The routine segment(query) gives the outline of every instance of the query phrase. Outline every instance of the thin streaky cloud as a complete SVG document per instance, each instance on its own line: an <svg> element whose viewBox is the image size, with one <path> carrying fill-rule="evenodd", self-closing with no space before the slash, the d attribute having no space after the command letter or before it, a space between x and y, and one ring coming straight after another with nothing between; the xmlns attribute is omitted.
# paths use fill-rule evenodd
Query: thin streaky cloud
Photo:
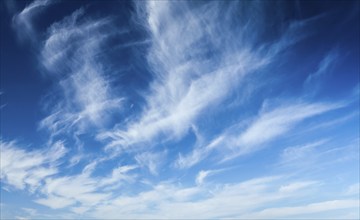
<svg viewBox="0 0 360 220"><path fill-rule="evenodd" d="M1 16L1 99L0 130L0 195L0 219L11 219L265 219L270 218L359 219L359 190L359 94L359 10L354 0L324 3L320 1L160 1L69 1L32 0L5 2Z"/></svg>
<svg viewBox="0 0 360 220"><path fill-rule="evenodd" d="M200 170L196 177L195 182L197 185L201 185L206 183L207 182L205 180L209 177L220 173L226 171L224 170L229 170L229 168L225 169L209 170Z"/></svg>
<svg viewBox="0 0 360 220"><path fill-rule="evenodd" d="M322 202L309 204L305 206L289 207L275 208L271 208L252 214L238 217L240 218L257 219L262 218L284 218L298 215L302 216L306 216L306 214L311 214L321 212L327 212L331 211L335 209L350 209L358 206L358 200L331 200ZM336 219L341 219L341 217L336 217Z"/></svg>
<svg viewBox="0 0 360 220"><path fill-rule="evenodd" d="M21 40L25 40L29 39L35 43L38 41L38 34L33 22L34 18L35 17L41 14L41 12L45 11L47 7L57 2L57 0L35 0L25 7L21 12L14 15L13 18L13 24L14 28L17 32L19 37Z"/></svg>
<svg viewBox="0 0 360 220"><path fill-rule="evenodd" d="M301 189L312 185L317 184L317 182L315 181L303 181L301 182L297 182L286 185L281 186L279 190L279 192L284 193L290 193Z"/></svg>
<svg viewBox="0 0 360 220"><path fill-rule="evenodd" d="M111 25L111 19L107 18L91 21L80 22L79 19L84 13L84 9L79 9L72 14L61 21L52 25L49 29L49 33L42 49L42 63L51 73L58 74L68 73L64 76L59 75L62 79L58 84L64 94L60 101L60 105L55 108L51 114L41 121L40 128L48 128L52 134L56 135L70 129L81 131L85 129L90 125L101 126L107 118L106 115L113 111L121 109L121 104L124 99L120 97L113 97L110 83L101 64L96 62L96 58L95 54L100 50L103 43L112 33L102 33L101 30ZM87 37L92 33L90 39Z"/></svg>
<svg viewBox="0 0 360 220"><path fill-rule="evenodd" d="M255 152L263 148L264 144L273 140L290 131L295 125L308 118L336 109L343 107L341 103L337 104L315 103L298 103L290 104L288 103L274 109L268 110L262 110L256 118L249 124L245 130L237 130L236 127L229 129L217 137L207 145L203 146L197 147L187 156L180 156L176 162L176 165L180 167L190 167L204 159L213 151L216 149L223 149L225 153L227 150L229 154L225 154L222 161L233 159L239 156Z"/></svg>
<svg viewBox="0 0 360 220"><path fill-rule="evenodd" d="M318 80L319 80L319 78L331 72L332 68L338 60L339 58L339 53L337 50L333 49L322 59L318 65L317 70L313 73L309 74L305 81L305 85L311 84L313 81Z"/></svg>
<svg viewBox="0 0 360 220"><path fill-rule="evenodd" d="M58 162L68 151L65 147L62 142L56 142L48 149L29 152L25 150L18 147L16 142L7 142L1 141L1 180L8 184L16 189L23 189L28 188L32 191L37 188L41 187L42 183L42 179L55 174L59 173L58 166L59 166Z"/></svg>
<svg viewBox="0 0 360 220"><path fill-rule="evenodd" d="M183 136L206 108L221 104L224 98L232 94L235 88L241 85L242 78L267 65L275 56L286 48L298 41L296 38L287 39L303 25L290 25L287 35L276 42L275 50L272 45L266 47L272 53L261 53L264 48L249 50L256 42L247 38L243 32L238 32L230 29L232 23L219 23L216 18L221 19L221 12L215 7L219 4L215 2L207 5L210 9L205 14L201 12L202 8L197 10L189 8L184 2L148 2L145 8L147 16L144 22L150 33L152 40L152 45L149 50L148 61L156 79L150 85L150 93L145 96L147 104L139 120L129 124L124 130L117 129L111 132L105 132L99 135L99 139L111 139L108 148L126 148L130 145L151 141L164 134L171 139L177 139ZM242 44L233 44L233 38L241 38L248 39ZM208 57L204 56L211 51L215 54ZM185 22L179 19L180 15L186 18ZM263 24L254 27L260 29ZM223 42L229 42L229 44L220 45ZM199 42L206 37L206 42ZM231 9L228 13L235 13ZM180 8L179 12L174 8ZM217 52L221 46L221 52Z"/></svg>

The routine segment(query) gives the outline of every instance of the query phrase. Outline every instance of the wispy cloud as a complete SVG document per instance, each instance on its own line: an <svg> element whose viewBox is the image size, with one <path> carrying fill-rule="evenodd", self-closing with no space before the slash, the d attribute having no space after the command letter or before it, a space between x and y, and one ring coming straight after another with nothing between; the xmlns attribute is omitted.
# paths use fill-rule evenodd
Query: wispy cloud
<svg viewBox="0 0 360 220"><path fill-rule="evenodd" d="M315 123L308 128L303 131L306 132L311 132L315 130L322 129L327 129L332 128L336 126L341 126L341 124L343 124L349 121L350 121L350 119L358 118L359 116L359 112L357 111L353 111L355 112L351 112L343 116L340 116L336 118L332 118L328 120L323 120L320 122Z"/></svg>
<svg viewBox="0 0 360 220"><path fill-rule="evenodd" d="M239 141L242 145L246 145L243 148L244 153L252 150L252 146L259 145L263 143L271 140L285 133L291 129L295 125L305 119L313 116L321 114L328 111L343 107L341 103L328 104L324 103L298 103L278 107L270 111L262 111L258 117L241 135Z"/></svg>
<svg viewBox="0 0 360 220"><path fill-rule="evenodd" d="M144 96L146 104L140 117L136 120L130 122L124 127L100 134L99 139L109 139L108 149L119 149L145 142L150 143L160 137L166 136L165 140L178 139L186 134L190 127L195 124L206 110L219 104L227 97L231 96L236 88L240 86L243 78L257 70L264 67L280 52L300 39L294 38L290 41L286 37L276 40L276 44L266 44L257 46L256 36L266 24L261 22L254 24L252 33L232 28L234 23L243 21L231 20L229 17L236 13L231 7L239 7L238 3L232 2L225 6L216 1L197 7L190 7L187 2L161 2L153 1L148 3L143 7L139 6L139 17L149 31L152 43L147 56L154 78L150 86L150 91ZM302 25L289 27L288 33L296 32ZM258 7L254 5L254 11ZM142 14L145 10L146 16ZM224 17L224 13L229 15Z"/></svg>
<svg viewBox="0 0 360 220"><path fill-rule="evenodd" d="M332 69L332 67L334 67L336 62L338 61L339 55L338 56L339 52L337 50L333 49L322 59L317 68L317 70L313 73L309 74L305 81L305 85L307 85L311 83L313 83L314 80L319 80L319 78L326 74L328 74Z"/></svg>
<svg viewBox="0 0 360 220"><path fill-rule="evenodd" d="M279 192L284 193L289 193L300 190L300 189L305 188L309 186L313 185L317 183L316 181L304 181L302 182L297 182L286 185L281 186L279 190Z"/></svg>
<svg viewBox="0 0 360 220"><path fill-rule="evenodd" d="M347 216L359 217L357 197L359 193L358 167L359 143L352 119L358 119L357 102L360 89L358 84L350 97L333 99L331 92L314 96L310 94L317 85L328 83L329 73L337 74L340 66L354 61L340 60L344 47L336 41L337 48L323 53L323 48L335 48L324 39L324 45L314 49L307 45L319 45L315 39L325 37L317 32L318 25L331 24L328 13L304 13L301 20L292 14L294 3L279 1L217 1L203 2L181 1L88 2L34 1L14 16L11 24L22 39L29 39L38 64L30 65L35 72L41 72L46 85L48 93L38 94L42 110L24 124L38 125L38 130L29 132L38 143L44 140L47 144L42 149L37 145L21 145L16 141L1 141L1 187L8 199L17 193L28 198L21 207L11 199L1 201L1 218L41 218L156 219L283 218ZM15 128L23 122L8 123L18 112L10 112L5 109L9 130L0 135L17 135ZM323 57L308 63L302 56L316 49ZM303 65L314 69L311 73L292 70ZM342 83L353 88L351 77L345 76ZM6 91L6 102L12 98L12 84ZM306 7L301 2L295 5L297 13ZM50 10L55 3L60 5L53 15ZM25 103L29 108L37 108L34 103ZM357 70L357 66L349 65L349 69ZM10 67L16 63L11 60Z"/></svg>
<svg viewBox="0 0 360 220"><path fill-rule="evenodd" d="M224 144L227 140L226 141L227 136L224 134L220 135L215 139L213 140L208 144L206 145L199 145L195 146L193 150L189 154L184 156L185 155L179 154L179 155L174 165L179 168L188 168L198 163L204 159L215 149L220 146L224 145Z"/></svg>
<svg viewBox="0 0 360 220"><path fill-rule="evenodd" d="M34 25L33 21L36 16L37 16L48 7L53 4L57 2L56 0L55 1L51 0L35 0L25 7L20 13L16 14L13 18L13 23L14 27L18 34L21 40L25 40L29 39L33 41L33 42L37 41L38 34Z"/></svg>
<svg viewBox="0 0 360 220"><path fill-rule="evenodd" d="M39 199L35 201L35 202L51 208L56 209L63 208L73 204L77 202L74 200L68 199L63 197L53 196L52 196L45 199Z"/></svg>
<svg viewBox="0 0 360 220"><path fill-rule="evenodd" d="M49 207L55 209L64 208L78 203L82 206L91 207L112 197L112 190L119 188L125 182L132 182L136 176L128 173L137 168L137 166L131 165L120 166L113 169L111 173L106 176L100 177L93 177L87 172L82 173L70 176L60 176L59 165L61 164L60 160L64 161L64 157L67 151L62 142L56 142L54 145L47 149L27 151L17 146L16 142L5 142L1 141L1 181L7 185L15 188L13 189L24 190L36 194L40 197L35 202Z"/></svg>
<svg viewBox="0 0 360 220"><path fill-rule="evenodd" d="M166 158L167 158L166 152L156 152L158 153L152 152L145 152L135 155L135 159L140 166L144 166L148 168L151 174L156 175L158 174L158 170L162 164L166 162Z"/></svg>
<svg viewBox="0 0 360 220"><path fill-rule="evenodd" d="M36 150L29 152L17 146L17 142L7 142L1 141L1 180L7 184L17 189L24 189L27 187L31 192L43 185L43 179L58 173L58 161L65 155L67 151L62 142L57 142L55 143L47 149L41 150Z"/></svg>
<svg viewBox="0 0 360 220"><path fill-rule="evenodd" d="M75 128L78 132L83 130L92 125L99 126L103 125L113 111L121 109L121 103L124 99L115 95L110 83L110 79L96 55L101 50L106 40L111 36L122 32L115 30L111 31L111 18L106 18L95 20L87 20L83 21L79 18L84 15L84 10L80 9L61 21L54 24L49 28L47 38L44 43L41 53L41 59L42 63L50 74L54 74L55 78L60 79L59 86L61 94L59 100L56 100L57 104L53 110L53 113L41 121L40 127L49 129L53 135Z"/></svg>
<svg viewBox="0 0 360 220"><path fill-rule="evenodd" d="M359 140L354 140L340 144L335 141L337 140L325 139L303 144L302 145L294 146L287 147L283 149L280 155L278 166L289 170L305 173L313 172L317 172L328 169L331 165L344 163L353 161L356 162L358 161L357 155L359 154L358 143L359 145ZM347 169L351 172L355 172L356 168L352 166L352 169Z"/></svg>
<svg viewBox="0 0 360 220"><path fill-rule="evenodd" d="M302 163L312 163L315 155L314 152L316 147L318 147L328 142L328 140L321 140L315 142L303 145L291 147L288 147L284 149L281 155L281 162L279 162L283 165L298 164L299 166L303 166L304 164ZM307 160L303 159L307 158Z"/></svg>
<svg viewBox="0 0 360 220"><path fill-rule="evenodd" d="M104 177L90 177L87 173L70 176L51 178L47 178L44 185L40 191L43 197L34 201L38 203L55 209L67 207L71 205L77 204L81 207L89 209L98 204L111 198L113 193L112 191L119 188L124 182L131 182L135 176L128 173L137 167L135 166L127 165L117 167L112 170L111 174Z"/></svg>
<svg viewBox="0 0 360 220"><path fill-rule="evenodd" d="M306 196L308 189L312 188L314 181L300 182L290 182L283 177L279 176L271 176L262 178L252 179L242 182L234 184L211 186L206 187L202 185L195 187L186 188L176 187L170 184L163 184L155 185L152 190L130 197L118 197L106 204L99 206L91 212L92 216L104 218L119 218L119 212L123 213L121 218L191 218L196 215L199 218L233 218L241 216L254 210L264 210L263 207L270 202L276 204L280 201L285 201ZM354 200L338 201L339 204L343 204L342 208L354 208ZM279 192L285 187L280 185L284 181L288 182L288 188L292 188L291 192ZM339 209L333 206L327 208L328 211ZM322 210L313 210L314 213ZM285 212L283 216L288 216Z"/></svg>
<svg viewBox="0 0 360 220"><path fill-rule="evenodd" d="M266 209L257 213L252 214L238 217L241 218L253 219L272 218L288 218L294 216L305 216L308 214L312 214L322 212L333 212L337 210L348 209L353 209L358 206L358 200L331 200L322 202L314 203L302 206L290 207L272 208ZM341 219L341 217L336 217L336 219Z"/></svg>
<svg viewBox="0 0 360 220"><path fill-rule="evenodd" d="M2 102L1 99L2 101L2 95L5 93L1 91L0 91L0 110L1 110L5 107L6 107L7 104Z"/></svg>
<svg viewBox="0 0 360 220"><path fill-rule="evenodd" d="M243 130L236 126L228 129L210 142L209 144L197 147L186 156L180 155L176 163L177 167L184 168L192 166L205 158L215 149L222 149L222 154L225 154L223 160L228 160L242 155L251 153L265 147L265 144L279 137L288 132L296 125L306 119L341 107L344 105L340 103L336 104L324 103L312 103L301 102L297 103L286 103L269 110L265 106L251 123Z"/></svg>
<svg viewBox="0 0 360 220"><path fill-rule="evenodd" d="M195 182L197 185L201 185L205 183L205 179L220 172L224 171L224 169L218 169L216 170L200 170L196 177Z"/></svg>

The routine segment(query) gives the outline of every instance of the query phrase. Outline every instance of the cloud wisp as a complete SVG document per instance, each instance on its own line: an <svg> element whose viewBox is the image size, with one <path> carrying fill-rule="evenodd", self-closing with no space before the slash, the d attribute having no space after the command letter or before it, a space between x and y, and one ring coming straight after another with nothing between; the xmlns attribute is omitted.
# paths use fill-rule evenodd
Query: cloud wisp
<svg viewBox="0 0 360 220"><path fill-rule="evenodd" d="M51 208L56 209L72 206L75 213L82 213L94 206L111 198L113 193L110 189L114 190L120 187L123 183L127 181L131 182L135 176L127 173L136 168L137 167L128 165L126 166L121 166L114 169L111 174L105 177L101 178L92 177L84 173L78 175L53 178L49 178L45 180L45 184L40 191L43 196L44 197L36 200L34 202L47 206ZM74 205L78 203L83 208L80 209Z"/></svg>
<svg viewBox="0 0 360 220"><path fill-rule="evenodd" d="M57 142L48 148L43 150L35 150L31 152L27 152L27 151L18 147L16 142L7 142L1 141L1 176L1 180L14 188L23 190L27 187L31 192L41 187L44 178L51 176L60 172L58 168L61 159L68 151L62 142Z"/></svg>
<svg viewBox="0 0 360 220"><path fill-rule="evenodd" d="M20 12L14 15L13 20L13 25L18 34L18 37L22 40L30 40L34 43L36 43L38 39L38 32L37 32L35 27L34 26L34 19L38 16L49 7L55 3L56 3L56 1L46 0L35 0L28 5Z"/></svg>
<svg viewBox="0 0 360 220"><path fill-rule="evenodd" d="M338 52L334 49L327 54L319 64L317 70L313 73L308 76L305 81L305 85L307 85L311 83L315 80L319 80L319 78L327 74L331 71L331 69L335 64L338 58Z"/></svg>
<svg viewBox="0 0 360 220"><path fill-rule="evenodd" d="M123 214L122 218L172 218L176 219L181 218L191 218L196 215L199 218L256 218L256 216L260 216L264 218L265 213L270 213L274 216L279 217L289 217L293 215L299 214L300 207L285 207L270 209L264 209L267 203L271 203L275 204L281 201L286 201L303 197L316 188L316 181L300 181L290 182L285 186L281 186L279 182L288 181L286 178L278 176L270 176L268 177L253 179L235 184L231 184L220 186L216 188L201 186L186 188L180 188L170 184L158 184L151 190L140 194L136 196L127 197L119 197L95 208L91 214L94 216L104 218L118 218L119 208ZM322 201L314 204L304 205L304 207L308 207L306 213L317 213L326 211L335 212L339 209L353 209L356 205L356 200L339 200L335 201ZM325 207L325 204L334 204L331 206ZM251 212L256 210L262 210L258 212ZM285 187L289 190L284 192ZM244 213L253 213L248 215Z"/></svg>
<svg viewBox="0 0 360 220"><path fill-rule="evenodd" d="M41 62L50 74L54 74L60 81L59 85L60 91L63 94L54 109L52 109L53 113L41 121L40 127L49 129L54 135L71 129L81 133L85 129L90 126L100 126L104 124L114 110L119 111L123 98L113 95L113 91L110 83L110 79L98 57L96 56L105 44L106 40L117 34L121 34L121 31L111 31L111 18L106 18L88 21L81 19L84 13L84 9L79 9L72 14L61 21L54 24L48 29L48 33L41 52Z"/></svg>
<svg viewBox="0 0 360 220"><path fill-rule="evenodd" d="M175 163L178 168L187 168L192 166L203 160L212 152L217 149L222 149L224 156L223 161L235 158L242 155L252 153L266 146L265 144L289 132L294 126L308 118L325 113L329 111L343 107L341 103L336 104L324 103L312 103L301 102L297 103L287 103L273 109L262 109L259 114L245 129L241 129L237 126L232 127L212 140L209 144L195 147L194 150L187 155L180 155L178 159Z"/></svg>
<svg viewBox="0 0 360 220"><path fill-rule="evenodd" d="M74 175L65 175L60 169L61 164L67 161L65 157L68 151L62 142L57 142L51 147L39 150L29 151L22 149L14 142L5 142L1 141L1 181L12 188L3 188L8 191L21 190L27 191L32 194L36 194L38 198L33 201L53 209L58 209L73 206L78 203L82 207L88 207L88 209L112 197L115 189L119 188L126 182L132 182L137 176L130 172L139 167L135 165L127 165L115 167L108 175L102 176L92 176L92 172L86 172L86 168L82 173ZM74 213L81 213L75 206Z"/></svg>
<svg viewBox="0 0 360 220"><path fill-rule="evenodd" d="M160 137L166 136L165 140L175 140L184 136L192 125L197 123L206 109L219 105L227 98L232 95L241 84L243 78L266 66L281 51L298 41L293 37L291 41L285 37L278 39L272 44L257 45L256 37L251 38L243 29L233 28L234 23L254 22L250 20L232 20L234 13L232 7L239 7L238 3L233 2L228 5L224 6L217 2L213 2L197 7L192 7L186 2L154 2L147 2L145 6L139 6L139 16L149 33L152 43L148 51L147 57L154 79L150 85L150 91L144 96L146 103L141 116L118 129L100 134L98 139L107 139L111 142L107 145L108 149L120 149L141 143L150 143ZM265 24L261 23L255 23L253 35L261 31ZM287 35L293 36L289 33L297 32L301 25L297 26L292 25L287 31ZM230 16L224 18L224 13Z"/></svg>

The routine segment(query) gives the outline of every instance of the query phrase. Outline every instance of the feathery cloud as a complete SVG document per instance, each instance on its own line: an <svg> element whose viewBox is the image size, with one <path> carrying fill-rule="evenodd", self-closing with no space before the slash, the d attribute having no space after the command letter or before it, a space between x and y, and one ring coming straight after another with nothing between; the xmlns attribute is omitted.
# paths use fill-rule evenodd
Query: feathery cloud
<svg viewBox="0 0 360 220"><path fill-rule="evenodd" d="M165 140L175 140L184 136L192 125L198 121L205 110L220 104L226 98L232 95L236 88L240 86L244 77L264 67L278 54L286 48L297 42L302 38L285 38L276 39L274 44L257 45L256 37L247 35L256 35L266 24L261 22L253 24L254 32L250 33L233 27L235 22L244 22L240 17L239 21L223 17L224 11L230 16L237 14L231 7L239 7L238 3L233 2L221 7L218 2L213 2L197 7L190 7L187 2L154 2L147 2L139 11L139 16L149 32L152 44L149 49L147 57L154 79L150 85L150 90L145 96L146 106L138 119L130 122L123 128L104 132L97 137L102 140L106 139L110 141L106 148L117 150L141 143L150 143L160 137L166 136ZM292 25L287 31L286 36L290 37L302 27L301 25ZM254 5L254 11L258 7ZM145 10L146 16L142 15Z"/></svg>
<svg viewBox="0 0 360 220"><path fill-rule="evenodd" d="M177 167L182 168L190 167L204 159L212 152L216 149L222 149L224 156L223 160L228 160L246 154L252 153L263 148L265 144L277 138L291 130L296 125L306 119L344 106L341 104L312 103L300 102L300 103L288 104L290 103L284 104L269 110L263 109L255 119L249 124L245 130L240 130L237 125L228 129L210 142L209 144L197 147L186 156L180 155L178 159L175 163Z"/></svg>
<svg viewBox="0 0 360 220"><path fill-rule="evenodd" d="M114 96L109 77L97 57L97 53L101 51L107 39L120 32L116 30L112 31L110 18L105 18L89 21L81 19L84 13L84 9L79 9L72 14L61 21L54 24L49 28L47 37L43 45L41 61L50 74L55 74L55 77L59 79L59 84L61 95L57 105L53 109L54 112L41 121L40 127L49 129L53 135L75 129L77 132L81 132L90 126L100 126L104 124L113 111L121 109L123 98Z"/></svg>
<svg viewBox="0 0 360 220"><path fill-rule="evenodd" d="M30 39L31 41L36 42L37 40L38 34L34 25L33 21L36 16L37 16L48 7L57 2L58 1L48 0L35 0L25 7L21 12L14 15L13 20L13 25L17 32L21 40L25 40Z"/></svg>
<svg viewBox="0 0 360 220"><path fill-rule="evenodd" d="M32 191L42 186L43 186L43 179L58 173L58 161L68 152L61 141L55 143L47 149L40 150L36 150L29 152L19 147L16 142L5 142L1 140L1 155L1 180L16 189L23 189L28 188Z"/></svg>

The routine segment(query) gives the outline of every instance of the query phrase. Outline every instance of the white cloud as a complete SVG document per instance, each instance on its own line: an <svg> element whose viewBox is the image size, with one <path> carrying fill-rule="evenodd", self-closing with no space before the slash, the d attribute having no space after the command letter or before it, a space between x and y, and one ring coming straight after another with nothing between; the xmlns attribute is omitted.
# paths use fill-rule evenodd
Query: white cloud
<svg viewBox="0 0 360 220"><path fill-rule="evenodd" d="M41 186L44 178L58 173L57 163L59 159L63 157L67 153L67 149L64 146L62 142L57 142L47 149L29 151L19 148L15 142L7 142L1 141L1 180L7 184L14 187L18 189L24 189L28 186L31 191Z"/></svg>
<svg viewBox="0 0 360 220"><path fill-rule="evenodd" d="M137 168L139 168L135 165L128 165L126 166L121 166L113 170L111 176L103 179L99 182L100 186L107 186L115 184L118 184L125 180L130 182L133 180L134 176L129 175L128 172Z"/></svg>
<svg viewBox="0 0 360 220"><path fill-rule="evenodd" d="M287 199L294 200L307 195L309 187L316 190L317 181L292 181L283 176L273 176L248 180L243 182L230 184L214 183L204 184L204 179L220 170L203 170L199 172L195 180L197 186L182 186L177 183L167 182L155 184L150 190L142 190L136 193L118 193L123 183L131 183L135 178L131 172L138 167L134 165L126 165L115 168L109 175L93 177L89 175L93 172L84 172L77 175L60 177L44 175L42 187L35 190L41 198L33 199L37 203L55 209L68 209L75 214L98 218L194 218L229 218L261 216L296 216L302 214L299 210L303 208L308 213L313 213L343 209L353 209L355 200L327 201L295 207L284 207L280 204L286 204ZM8 158L15 159L12 154L16 155L23 163L16 163L17 166L28 172L25 176L29 176L28 167L36 166L39 171L47 164L41 161L57 162L63 154L60 145L53 147L44 158L44 151L27 152L19 149L15 152L13 144L6 143L6 148L2 143L2 150ZM9 160L1 160L2 164L1 168L9 166ZM273 203L275 208L264 209L268 203ZM9 153L9 148L14 150ZM5 168L7 174L9 169ZM326 209L324 205L329 205Z"/></svg>
<svg viewBox="0 0 360 220"><path fill-rule="evenodd" d="M178 168L186 168L194 165L207 157L212 152L216 149L222 149L222 154L226 154L225 155L222 161L232 159L241 155L248 154L258 150L264 147L266 143L271 141L290 131L294 126L306 119L344 106L341 104L311 103L301 103L289 104L284 104L270 110L263 109L256 118L249 124L245 130L239 129L239 126L234 126L224 131L208 144L203 146L196 146L192 152L185 156L181 155L179 157L175 163Z"/></svg>
<svg viewBox="0 0 360 220"><path fill-rule="evenodd" d="M176 160L175 162L175 166L179 168L188 168L198 163L204 159L217 147L223 144L226 140L227 136L223 134L224 135L219 135L216 139L212 140L208 145L203 146L199 145L194 147L193 151L189 154L184 156L180 153L179 156Z"/></svg>
<svg viewBox="0 0 360 220"><path fill-rule="evenodd" d="M166 153L165 151L163 152L145 152L135 155L135 157L134 157L138 164L143 167L144 166L148 168L151 174L156 175L158 174L158 170L161 165L166 162Z"/></svg>
<svg viewBox="0 0 360 220"><path fill-rule="evenodd" d="M329 200L331 201L326 201L315 203L308 204L308 205L292 207L287 207L271 208L263 210L257 213L241 216L239 218L255 219L268 218L288 218L292 216L295 218L298 218L295 216L302 216L308 214L323 212L329 212L337 210L345 209L349 209L353 210L359 207L359 200Z"/></svg>
<svg viewBox="0 0 360 220"><path fill-rule="evenodd" d="M0 101L0 110L2 110L7 104L6 103L2 104ZM1 97L4 93L5 92L0 91L0 99ZM1 102L1 98L0 100Z"/></svg>
<svg viewBox="0 0 360 220"><path fill-rule="evenodd" d="M323 59L319 64L317 70L313 73L309 75L305 81L305 85L308 84L313 83L313 81L318 79L325 74L329 74L327 73L330 72L332 67L333 67L337 59L339 58L338 51L334 50L331 50Z"/></svg>
<svg viewBox="0 0 360 220"><path fill-rule="evenodd" d="M197 185L202 185L205 181L206 178L217 173L221 171L222 170L200 170L197 176L196 177L195 181Z"/></svg>
<svg viewBox="0 0 360 220"><path fill-rule="evenodd" d="M35 200L35 202L41 204L45 206L47 206L53 209L58 209L63 208L76 203L76 201L71 199L66 198L57 196L52 196L45 199L39 199Z"/></svg>
<svg viewBox="0 0 360 220"><path fill-rule="evenodd" d="M312 132L315 130L326 129L341 125L342 124L354 118L359 117L359 112L357 111L353 111L355 112L351 112L343 116L335 117L330 118L332 119L327 120L323 120L320 122L314 122L314 125L310 126L309 127L309 128L304 130L304 132Z"/></svg>
<svg viewBox="0 0 360 220"><path fill-rule="evenodd" d="M226 159L230 159L245 154L251 153L262 148L265 143L269 142L291 130L294 126L308 118L313 117L344 106L342 103L336 103L332 104L324 103L300 103L296 104L292 104L278 107L270 111L262 111L256 120L252 122L248 128L237 138L231 137L230 148L236 149L236 153L225 158Z"/></svg>
<svg viewBox="0 0 360 220"><path fill-rule="evenodd" d="M101 60L96 56L102 49L107 39L116 34L123 33L123 32L111 29L111 18L104 18L96 20L92 19L84 21L81 20L85 10L79 9L70 16L66 17L61 21L51 25L41 51L41 61L48 72L54 77L59 79L60 98L52 111L54 112L40 122L40 127L49 129L53 135L63 132L67 132L73 128L81 132L88 127L92 125L101 126L105 123L113 111L121 109L122 98L117 97L111 87L109 78L106 73Z"/></svg>
<svg viewBox="0 0 360 220"><path fill-rule="evenodd" d="M291 129L295 125L305 119L317 115L321 114L328 111L342 107L341 104L310 103L309 103L300 103L291 105L281 106L271 111L261 112L258 118L247 128L245 132L241 134L240 139L238 140L244 151L251 151L252 146L259 145L263 143L271 140L285 133Z"/></svg>
<svg viewBox="0 0 360 220"><path fill-rule="evenodd" d="M15 216L15 219L20 220L30 220L28 218L20 216Z"/></svg>
<svg viewBox="0 0 360 220"><path fill-rule="evenodd" d="M311 186L310 182L299 187L291 193L279 193L280 184L285 180L282 176L271 176L269 177L253 179L234 184L221 184L205 186L206 185L199 185L195 187L180 187L169 183L156 185L149 191L142 192L133 196L121 196L116 198L96 207L89 215L98 218L122 218L126 219L131 218L174 218L178 219L193 218L225 218L235 218L250 213L254 210L262 210L267 204L272 203L277 207L289 200L295 200L306 195L305 189ZM345 202L339 202L340 206L342 204L347 207L353 207L352 204ZM337 208L333 206L327 210L336 210ZM293 184L300 183L295 181Z"/></svg>
<svg viewBox="0 0 360 220"><path fill-rule="evenodd" d="M40 127L51 131L50 144L56 135L65 133L76 136L84 132L89 140L100 131L99 139L109 141L106 150L114 150L115 154L97 156L88 160L86 154L77 154L68 160L64 158L67 152L63 142L55 142L49 149L33 150L20 149L15 142L1 142L1 180L4 188L10 186L31 193L33 202L58 210L62 218L122 218L129 219L152 218L251 218L277 218L332 211L344 209L356 217L358 200L337 200L339 195L333 192L333 198L308 202L304 198L317 190L319 181L311 180L305 181L282 176L250 179L242 182L225 183L227 180L208 181L210 176L222 171L221 169L177 170L167 169L165 177L173 177L157 183L163 176L155 176L167 168L163 165L170 161L178 168L188 168L211 156L217 156L225 160L252 153L266 147L268 143L282 137L302 122L310 118L344 106L340 104L298 102L284 104L269 108L265 105L255 117L236 123L210 138L203 138L196 129L201 119L220 120L206 115L223 108L222 104L237 93L241 93L245 78L270 64L282 50L301 40L304 25L307 21L299 21L283 25L281 33L273 30L274 39L260 40L270 25L267 16L262 15L266 7L256 2L246 2L248 11L254 19L248 19L238 11L238 6L244 7L243 2L210 2L202 4L180 1L149 1L135 4L140 22L148 31L149 39L140 42L150 43L146 56L153 78L143 96L145 105L139 115L110 123L116 124L113 130L103 129L115 110L119 115L124 101L112 83L107 64L99 55L105 51L113 36L124 34L128 31L114 27L113 17L97 18L85 17L85 9L76 10L73 14L50 26L41 45L40 61L48 74L57 84L56 95L43 102L50 107L51 113L41 121ZM187 154L177 154L177 150L159 151L151 148L154 143L161 145L169 140L180 141L192 126L197 140L194 148ZM13 19L18 26L24 26L27 34L35 31L32 22L33 17L52 2L35 0ZM324 141L287 148L281 154L282 165L305 159L319 146L326 142ZM309 81L322 76L332 65L337 57L328 56L320 64L317 72L307 77ZM139 168L148 168L155 183L139 177ZM341 196L357 195L359 183L349 187ZM135 165L117 165L118 160L132 161ZM32 209L22 209L32 216L38 214ZM234 171L234 179L243 179L242 174ZM81 140L76 138L75 146L81 148ZM195 172L196 178L188 180L189 172L191 177ZM245 175L256 176L257 172L250 172ZM130 43L113 47L129 47ZM98 168L106 163L99 175ZM64 162L69 162L68 166L60 167ZM121 155L123 149L129 150ZM212 167L217 164L205 164Z"/></svg>
<svg viewBox="0 0 360 220"><path fill-rule="evenodd" d="M64 161L64 157L67 151L62 142L57 142L47 149L27 151L18 147L15 142L7 142L1 141L1 181L4 183L3 187L10 186L18 189L27 191L33 194L37 194L39 198L34 200L35 202L49 207L55 209L64 208L78 203L84 206L94 206L103 201L105 201L111 197L113 192L126 182L132 182L136 176L130 172L138 167L134 165L119 166L113 169L109 175L94 177L90 176L91 172L85 172L77 175L69 176L59 176L60 172L58 166Z"/></svg>
<svg viewBox="0 0 360 220"><path fill-rule="evenodd" d="M322 140L303 145L298 146L288 147L284 149L281 155L280 162L280 164L285 165L289 165L299 163L304 164L301 162L307 163L312 162L313 158L315 155L315 148L320 146L326 143L328 141L326 140Z"/></svg>
<svg viewBox="0 0 360 220"><path fill-rule="evenodd" d="M238 7L237 3L233 2L226 6L220 6L218 2L213 2L197 7L190 7L187 2L176 2L152 1L143 6L137 5L140 9L138 15L149 31L152 43L147 56L149 64L153 73L154 79L150 85L150 91L145 94L146 106L138 119L129 122L125 128L104 132L99 135L99 139L109 139L108 149L118 150L133 145L145 142L150 143L158 137L163 135L168 140L181 138L188 130L201 117L201 113L213 109L233 93L236 88L240 87L244 77L267 65L277 54L298 40L289 41L286 37L279 40L276 45L278 50L274 50L273 45L263 45L255 48L257 32L261 32L266 25L261 23L254 25L253 33L233 28L233 22L244 22L239 17L239 21L227 20L220 8L225 7L230 16L235 14L231 7ZM293 32L302 26L292 27L288 31ZM272 53L264 52L267 48ZM261 7L254 4L254 8Z"/></svg>
<svg viewBox="0 0 360 220"><path fill-rule="evenodd" d="M53 0L35 0L25 7L20 13L16 14L13 18L13 23L14 27L19 35L19 37L23 40L27 38L34 41L36 40L37 34L34 25L33 21L36 16L37 16L48 7L53 4L57 2Z"/></svg>
<svg viewBox="0 0 360 220"><path fill-rule="evenodd" d="M344 163L358 160L357 156L359 152L358 145L359 141L356 139L351 141L347 144L344 143L339 145L336 139L333 140L329 139L323 139L318 141L302 144L302 145L287 147L283 149L280 155L279 161L277 165L281 168L286 170L290 170L300 172L311 172L329 169L332 165ZM349 171L356 172L356 167L352 167Z"/></svg>
<svg viewBox="0 0 360 220"><path fill-rule="evenodd" d="M71 176L49 178L45 179L45 183L40 191L43 196L43 198L34 201L38 203L55 209L68 207L77 203L81 205L81 207L92 207L111 198L113 192L121 186L125 182L130 182L134 179L134 175L128 173L138 166L128 165L114 168L110 175L101 177L91 177L87 173ZM76 213L84 209L75 209Z"/></svg>
<svg viewBox="0 0 360 220"><path fill-rule="evenodd" d="M291 183L286 185L282 185L279 190L279 192L284 193L290 193L295 192L301 189L308 187L317 183L316 181L301 181L303 182L299 182Z"/></svg>

